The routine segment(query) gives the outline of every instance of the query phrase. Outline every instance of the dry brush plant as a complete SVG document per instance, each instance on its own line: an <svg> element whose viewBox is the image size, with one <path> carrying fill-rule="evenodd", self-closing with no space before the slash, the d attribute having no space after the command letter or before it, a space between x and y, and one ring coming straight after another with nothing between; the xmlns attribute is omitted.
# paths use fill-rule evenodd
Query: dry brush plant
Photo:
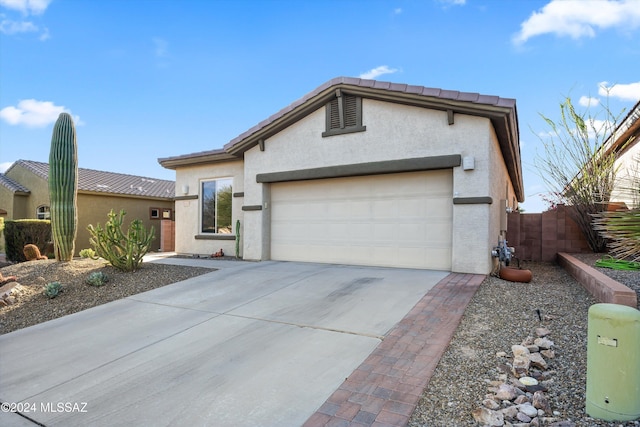
<svg viewBox="0 0 640 427"><path fill-rule="evenodd" d="M592 221L594 215L606 211L616 182L616 152L606 149L605 144L616 128L617 119L606 106L602 106L602 111L593 115L588 112L580 113L576 110L570 98L566 97L560 105L560 120L556 122L544 115L540 115L551 129L546 137L538 136L543 144L544 153L536 155L535 164L540 176L550 191L552 202L573 206L570 214L585 236L591 249L595 252L603 252L606 248L606 241L598 231L594 230ZM605 115L604 119L599 118L600 113Z"/></svg>

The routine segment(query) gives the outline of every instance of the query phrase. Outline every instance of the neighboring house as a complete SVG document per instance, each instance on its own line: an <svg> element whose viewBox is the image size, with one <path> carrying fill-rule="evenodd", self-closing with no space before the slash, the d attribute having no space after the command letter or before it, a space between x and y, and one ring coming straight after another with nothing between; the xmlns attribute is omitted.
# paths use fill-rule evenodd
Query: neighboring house
<svg viewBox="0 0 640 427"><path fill-rule="evenodd" d="M126 230L133 219L141 219L146 227L155 226L156 238L152 244L151 250L158 250L160 246L160 219L173 219L175 183L172 181L78 168L78 185L77 206L78 226L75 247L77 255L80 250L91 247L87 227L90 223L95 226L99 223L103 226L108 220L108 214L112 208L116 212L126 210L123 227ZM49 167L47 163L25 160L17 160L4 174L0 174L0 210L6 211L5 219L50 219L49 204L48 175Z"/></svg>
<svg viewBox="0 0 640 427"><path fill-rule="evenodd" d="M331 80L229 142L221 149L158 159L160 165L176 171L176 252L187 254L211 254L222 248L226 254L234 255L236 221L240 221L241 255L248 260L282 260L430 269L487 274L494 266L490 251L497 244L506 222L506 207L514 208L524 200L516 106L514 99L343 77Z"/></svg>
<svg viewBox="0 0 640 427"><path fill-rule="evenodd" d="M617 181L611 199L614 202L623 202L630 208L640 206L640 106L640 100L622 121L613 134L605 144L605 147L616 152L618 157L616 161L617 175Z"/></svg>

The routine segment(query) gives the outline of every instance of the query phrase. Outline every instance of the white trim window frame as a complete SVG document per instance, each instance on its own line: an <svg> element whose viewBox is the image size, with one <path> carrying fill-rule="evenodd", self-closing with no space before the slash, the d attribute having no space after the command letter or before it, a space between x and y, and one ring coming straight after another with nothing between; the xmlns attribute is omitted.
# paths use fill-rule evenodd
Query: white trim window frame
<svg viewBox="0 0 640 427"><path fill-rule="evenodd" d="M50 220L50 207L47 205L41 205L37 207L36 212L36 218L40 220Z"/></svg>
<svg viewBox="0 0 640 427"><path fill-rule="evenodd" d="M208 235L223 234L232 234L232 221L233 179L229 177L223 178L208 179L200 181L201 202L199 208L200 233Z"/></svg>

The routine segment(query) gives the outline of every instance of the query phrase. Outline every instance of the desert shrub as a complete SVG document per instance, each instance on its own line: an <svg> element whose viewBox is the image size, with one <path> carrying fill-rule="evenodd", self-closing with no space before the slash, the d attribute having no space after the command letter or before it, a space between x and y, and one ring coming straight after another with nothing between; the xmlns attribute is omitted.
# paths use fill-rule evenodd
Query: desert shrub
<svg viewBox="0 0 640 427"><path fill-rule="evenodd" d="M82 258L87 258L96 259L98 258L94 250L90 248L88 248L80 250L79 255Z"/></svg>
<svg viewBox="0 0 640 427"><path fill-rule="evenodd" d="M86 280L86 283L92 286L96 286L97 287L102 286L108 282L109 281L108 276L104 273L100 271L101 272L92 272Z"/></svg>
<svg viewBox="0 0 640 427"><path fill-rule="evenodd" d="M28 244L35 244L39 249L41 253L47 253L45 249L47 245L51 240L51 225L49 220L45 220L24 219L22 220L9 220L5 221L5 228L4 232L6 248L6 254L7 260L14 262L25 262L26 258L23 252L24 246Z"/></svg>
<svg viewBox="0 0 640 427"><path fill-rule="evenodd" d="M108 215L109 220L105 224L104 229L99 224L95 227L89 224L88 229L91 235L90 242L98 256L103 258L116 268L122 271L135 271L142 262L144 256L149 250L151 243L155 237L155 232L152 226L148 232L145 228L142 221L138 219L133 220L125 233L122 229L122 225L126 212L122 209L118 215L112 209Z"/></svg>
<svg viewBox="0 0 640 427"><path fill-rule="evenodd" d="M57 282L49 282L44 288L44 293L47 297L51 298L55 298L57 296L62 292L63 286L61 283Z"/></svg>

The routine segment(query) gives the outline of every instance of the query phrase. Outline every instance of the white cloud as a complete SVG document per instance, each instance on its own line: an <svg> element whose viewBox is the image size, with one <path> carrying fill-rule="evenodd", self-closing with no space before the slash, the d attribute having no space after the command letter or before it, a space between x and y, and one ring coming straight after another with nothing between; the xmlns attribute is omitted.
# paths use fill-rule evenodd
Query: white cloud
<svg viewBox="0 0 640 427"><path fill-rule="evenodd" d="M54 123L57 119L60 113L65 112L71 112L63 106L57 106L48 101L40 101L33 99L20 100L17 106L9 106L0 110L0 118L11 125L23 125L29 127L42 127ZM77 127L84 124L78 116L74 116L74 122Z"/></svg>
<svg viewBox="0 0 640 427"><path fill-rule="evenodd" d="M5 8L19 11L26 15L31 14L37 15L43 13L51 2L53 0L0 0L0 6Z"/></svg>
<svg viewBox="0 0 640 427"><path fill-rule="evenodd" d="M12 162L3 162L1 163L0 164L0 173L5 173L8 168L14 163Z"/></svg>
<svg viewBox="0 0 640 427"><path fill-rule="evenodd" d="M388 74L392 74L398 72L399 70L394 68L390 68L386 65L382 65L384 66L379 66L366 72L362 73L359 77L363 79L374 79L381 75Z"/></svg>
<svg viewBox="0 0 640 427"><path fill-rule="evenodd" d="M587 107L594 106L594 107L598 105L600 101L598 98L583 96L581 96L578 101L580 106Z"/></svg>
<svg viewBox="0 0 640 427"><path fill-rule="evenodd" d="M402 13L403 11L403 9L401 8L395 8L393 12L394 14L398 15Z"/></svg>
<svg viewBox="0 0 640 427"><path fill-rule="evenodd" d="M635 102L640 100L640 82L636 82L627 84L615 84L611 85L605 81L598 84L599 88L598 94L602 96L608 96L620 99L624 101L631 101Z"/></svg>
<svg viewBox="0 0 640 427"><path fill-rule="evenodd" d="M23 18L30 15L42 15L52 0L0 0L0 7L7 9L19 11L23 15L21 19L16 20L8 18L5 14L0 14L0 33L11 35L30 32L40 32L39 40L43 41L50 38L49 31L47 28L41 29L31 21Z"/></svg>
<svg viewBox="0 0 640 427"><path fill-rule="evenodd" d="M31 22L27 21L15 21L8 19L2 19L0 22L0 32L9 35L28 32L35 32L39 31L38 27Z"/></svg>
<svg viewBox="0 0 640 427"><path fill-rule="evenodd" d="M640 27L640 10L637 0L552 0L539 11L533 13L526 21L522 23L520 32L513 37L514 44L523 44L529 39L536 36L549 33L561 36L568 36L574 39L585 37L595 37L596 29L604 29L616 27L626 30Z"/></svg>

